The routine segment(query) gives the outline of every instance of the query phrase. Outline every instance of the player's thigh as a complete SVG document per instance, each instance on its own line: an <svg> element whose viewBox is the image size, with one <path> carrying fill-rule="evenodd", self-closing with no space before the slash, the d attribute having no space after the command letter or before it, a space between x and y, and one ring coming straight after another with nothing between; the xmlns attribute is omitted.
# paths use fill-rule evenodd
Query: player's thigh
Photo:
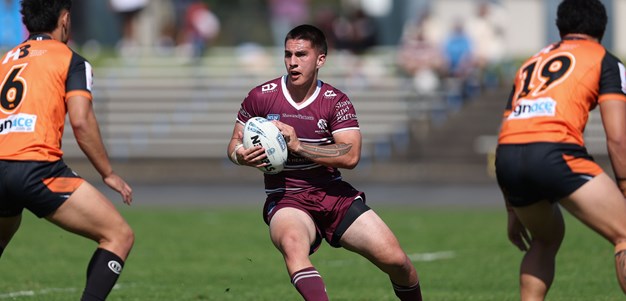
<svg viewBox="0 0 626 301"><path fill-rule="evenodd" d="M99 242L103 240L111 240L121 233L129 232L130 228L126 222L111 202L107 198L88 182L84 181L60 207L51 214L46 217L49 221L68 231L81 235Z"/></svg>
<svg viewBox="0 0 626 301"><path fill-rule="evenodd" d="M344 248L362 255L367 258L373 261L380 261L387 257L402 253L401 255L404 256L397 239L391 230L381 218L372 210L368 210L359 216L345 232L340 240L341 244Z"/></svg>
<svg viewBox="0 0 626 301"><path fill-rule="evenodd" d="M626 239L626 202L623 195L611 179L604 172L592 179L569 196L561 201L561 205L565 208L577 218L600 234L612 243Z"/></svg>
<svg viewBox="0 0 626 301"><path fill-rule="evenodd" d="M20 225L22 217L21 214L13 217L0 217L0 247L5 247L9 242L15 233L18 229Z"/></svg>
<svg viewBox="0 0 626 301"><path fill-rule="evenodd" d="M290 207L282 207L275 213L274 213L269 223L270 233L271 240L278 248L282 250L285 244L293 243L302 244L307 248L315 242L317 234L316 226L311 216L301 209Z"/></svg>
<svg viewBox="0 0 626 301"><path fill-rule="evenodd" d="M533 240L539 240L546 243L552 243L556 242L560 244L564 235L564 222L562 214L558 204L543 200L527 206L519 207L514 207L515 212L521 222L530 233Z"/></svg>

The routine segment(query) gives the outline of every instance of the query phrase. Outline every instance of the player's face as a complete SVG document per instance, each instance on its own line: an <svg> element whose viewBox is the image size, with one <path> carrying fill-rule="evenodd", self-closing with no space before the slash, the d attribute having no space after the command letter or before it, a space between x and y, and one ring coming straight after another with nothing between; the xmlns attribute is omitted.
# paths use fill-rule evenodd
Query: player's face
<svg viewBox="0 0 626 301"><path fill-rule="evenodd" d="M316 80L317 71L323 64L325 60L325 55L319 53L316 49L312 47L311 42L307 40L295 39L285 41L285 47L284 60L290 82L295 85L307 85Z"/></svg>

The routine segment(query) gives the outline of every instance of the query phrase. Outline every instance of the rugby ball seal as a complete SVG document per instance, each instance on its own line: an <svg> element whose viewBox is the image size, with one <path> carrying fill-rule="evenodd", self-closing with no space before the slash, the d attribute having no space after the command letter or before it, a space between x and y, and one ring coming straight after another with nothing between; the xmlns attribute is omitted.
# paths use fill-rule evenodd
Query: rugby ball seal
<svg viewBox="0 0 626 301"><path fill-rule="evenodd" d="M282 171L288 155L287 144L283 136L277 127L270 121L262 117L253 117L246 122L243 129L243 146L247 149L257 145L264 148L267 157L262 162L268 165L258 168L263 172L267 174L275 174Z"/></svg>

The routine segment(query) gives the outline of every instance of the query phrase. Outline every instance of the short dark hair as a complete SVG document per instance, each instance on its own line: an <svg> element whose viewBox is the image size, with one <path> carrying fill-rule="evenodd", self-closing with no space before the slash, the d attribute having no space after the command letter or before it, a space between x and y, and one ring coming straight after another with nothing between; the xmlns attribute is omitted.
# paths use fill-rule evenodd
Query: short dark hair
<svg viewBox="0 0 626 301"><path fill-rule="evenodd" d="M598 0L564 0L558 5L556 24L559 30L561 36L574 33L586 34L601 40L605 32L606 26L608 19L604 5Z"/></svg>
<svg viewBox="0 0 626 301"><path fill-rule="evenodd" d="M30 33L48 33L53 31L56 29L61 12L64 10L71 11L72 0L21 0L21 7L22 21Z"/></svg>
<svg viewBox="0 0 626 301"><path fill-rule="evenodd" d="M310 41L313 47L317 49L320 53L327 54L328 48L326 38L324 33L318 28L312 25L304 24L305 25L300 25L292 29L286 36L285 41L295 39L300 39Z"/></svg>

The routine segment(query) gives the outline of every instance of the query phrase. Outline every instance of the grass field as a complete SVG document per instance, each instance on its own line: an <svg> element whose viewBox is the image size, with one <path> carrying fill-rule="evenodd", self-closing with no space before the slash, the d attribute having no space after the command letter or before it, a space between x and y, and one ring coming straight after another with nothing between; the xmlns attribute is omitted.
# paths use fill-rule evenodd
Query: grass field
<svg viewBox="0 0 626 301"><path fill-rule="evenodd" d="M163 301L198 300L301 300L290 283L281 258L270 242L258 207L239 207L197 207L178 209L167 207L138 207L121 211L136 231L136 243L122 275L108 300L140 300ZM513 248L506 239L504 211L500 208L486 209L378 206L377 211L396 233L406 251L413 259L421 278L425 300L457 301L496 301L517 300L517 270L522 253ZM84 283L85 267L95 247L94 243L66 233L25 213L21 228L0 261L0 300L32 300L59 301L78 300ZM568 232L557 263L557 276L548 300L574 301L579 300L624 300L614 277L611 246L596 235L568 216ZM345 250L324 246L311 258L325 280L331 300L396 300L386 276L367 261Z"/></svg>

